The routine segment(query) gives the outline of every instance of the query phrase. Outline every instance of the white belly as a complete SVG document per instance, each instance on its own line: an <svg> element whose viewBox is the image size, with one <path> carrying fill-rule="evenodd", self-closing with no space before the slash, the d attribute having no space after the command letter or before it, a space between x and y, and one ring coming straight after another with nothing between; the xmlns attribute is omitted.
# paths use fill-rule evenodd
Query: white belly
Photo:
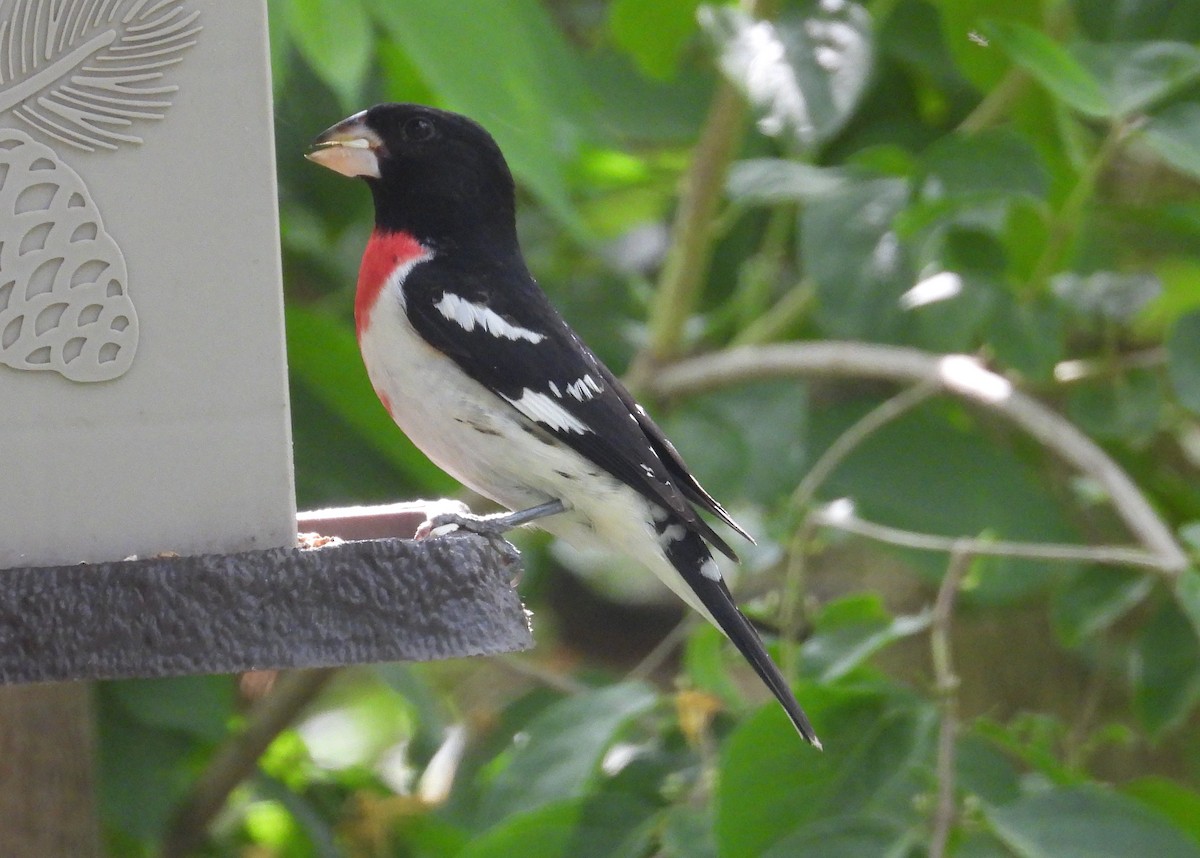
<svg viewBox="0 0 1200 858"><path fill-rule="evenodd" d="M619 552L652 570L666 585L705 616L709 616L665 556L655 532L649 503L636 491L608 475L584 457L534 427L509 404L457 369L453 362L430 346L411 326L395 292L385 289L360 336L360 347L370 380L397 425L434 463L468 487L511 510L526 509L558 498L569 507L567 512L538 520L536 525L579 548Z"/></svg>
<svg viewBox="0 0 1200 858"><path fill-rule="evenodd" d="M543 520L544 528L584 548L595 530L600 542L612 549L613 531L631 528L653 534L643 499L628 486L602 473L597 466L536 428L507 403L458 370L416 333L392 295L384 293L360 339L360 348L372 384L400 428L435 464L475 491L514 511L561 498L573 512Z"/></svg>

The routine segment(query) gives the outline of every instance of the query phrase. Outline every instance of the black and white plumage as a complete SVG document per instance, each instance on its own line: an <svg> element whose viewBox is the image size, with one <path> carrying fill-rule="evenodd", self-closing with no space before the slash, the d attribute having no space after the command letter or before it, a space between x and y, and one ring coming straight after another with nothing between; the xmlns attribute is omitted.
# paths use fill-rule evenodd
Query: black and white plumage
<svg viewBox="0 0 1200 858"><path fill-rule="evenodd" d="M373 386L394 420L430 459L472 489L515 511L539 508L540 526L573 544L617 551L647 566L678 595L722 629L759 673L805 739L820 747L812 727L752 626L737 608L708 546L736 559L731 548L696 511L707 511L748 539L748 535L701 486L665 435L554 309L527 270L516 236L513 180L499 148L485 130L465 117L419 105L383 104L350 117L320 135L309 158L345 175L365 178L374 199L376 222L360 271L355 309L359 345Z"/></svg>

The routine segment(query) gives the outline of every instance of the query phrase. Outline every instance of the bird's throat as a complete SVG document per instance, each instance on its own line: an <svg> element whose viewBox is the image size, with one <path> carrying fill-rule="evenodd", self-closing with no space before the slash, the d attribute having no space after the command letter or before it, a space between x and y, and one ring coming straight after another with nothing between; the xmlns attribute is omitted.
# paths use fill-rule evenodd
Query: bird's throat
<svg viewBox="0 0 1200 858"><path fill-rule="evenodd" d="M418 262L431 257L432 253L409 233L398 231L384 231L376 229L371 235L364 252L360 268L355 301L355 315L356 331L360 341L381 294L391 278L398 272L406 273Z"/></svg>

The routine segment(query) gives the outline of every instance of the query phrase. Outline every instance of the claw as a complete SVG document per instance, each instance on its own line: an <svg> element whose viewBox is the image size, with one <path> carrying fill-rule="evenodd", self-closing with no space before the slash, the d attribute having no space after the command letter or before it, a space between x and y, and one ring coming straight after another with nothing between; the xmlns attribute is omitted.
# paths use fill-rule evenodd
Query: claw
<svg viewBox="0 0 1200 858"><path fill-rule="evenodd" d="M567 507L560 501L556 500L532 508L515 512L481 516L470 514L444 513L433 516L419 526L413 538L418 540L440 536L458 530L463 530L491 537L498 537L520 525L548 515L564 512Z"/></svg>

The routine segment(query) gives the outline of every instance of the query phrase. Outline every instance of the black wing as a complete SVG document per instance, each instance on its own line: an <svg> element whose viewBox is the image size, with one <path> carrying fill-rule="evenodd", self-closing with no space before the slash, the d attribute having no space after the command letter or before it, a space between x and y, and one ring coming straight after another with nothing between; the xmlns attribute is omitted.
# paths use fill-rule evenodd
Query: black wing
<svg viewBox="0 0 1200 858"><path fill-rule="evenodd" d="M733 550L694 510L689 500L716 515L743 536L751 538L700 485L670 442L623 386L568 326L519 262L482 271L461 268L445 257L437 257L414 269L404 283L407 316L416 331L435 348L451 357L464 372L547 432L648 499L666 508L721 552L736 560Z"/></svg>

